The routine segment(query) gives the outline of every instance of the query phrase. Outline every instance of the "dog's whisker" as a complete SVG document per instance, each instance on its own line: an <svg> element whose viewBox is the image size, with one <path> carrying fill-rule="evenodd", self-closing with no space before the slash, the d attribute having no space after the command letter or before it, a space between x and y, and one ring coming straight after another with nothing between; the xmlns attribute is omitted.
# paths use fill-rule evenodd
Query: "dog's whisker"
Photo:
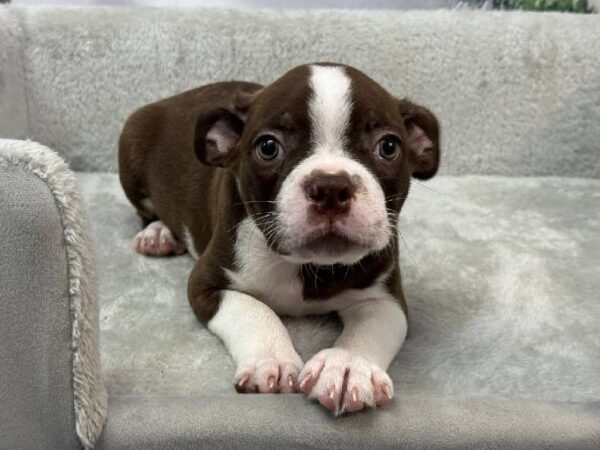
<svg viewBox="0 0 600 450"><path fill-rule="evenodd" d="M275 214L275 213L270 212L268 213L258 213L250 216L251 219L258 225L261 223L268 223Z"/></svg>
<svg viewBox="0 0 600 450"><path fill-rule="evenodd" d="M406 239L400 230L398 230L398 233L406 248L408 252L416 267L419 268L419 265L413 253L410 248Z"/></svg>
<svg viewBox="0 0 600 450"><path fill-rule="evenodd" d="M251 201L247 201L235 203L234 202L233 206L242 206L246 204L263 203L271 204L275 204L277 203L276 201L262 200L249 200Z"/></svg>
<svg viewBox="0 0 600 450"><path fill-rule="evenodd" d="M361 262L362 261L358 261L358 264L363 271L363 272L367 272L366 271Z"/></svg>
<svg viewBox="0 0 600 450"><path fill-rule="evenodd" d="M415 182L415 185L425 188L425 189L435 193L442 196L447 196L448 194L442 192L430 186L415 179L412 179L411 183Z"/></svg>
<svg viewBox="0 0 600 450"><path fill-rule="evenodd" d="M308 270L313 277L314 279L315 284L314 285L315 289L317 289L317 281L322 281L320 277L319 279L318 272L318 266L317 266L310 264L306 264L304 267Z"/></svg>
<svg viewBox="0 0 600 450"><path fill-rule="evenodd" d="M265 228L263 232L264 234L268 234L272 229L278 230L280 226L278 222L275 220L271 219L265 223Z"/></svg>
<svg viewBox="0 0 600 450"><path fill-rule="evenodd" d="M280 231L278 226L276 225L271 227L271 229L267 232L266 230L264 234L268 245L271 246L272 242L278 237Z"/></svg>
<svg viewBox="0 0 600 450"><path fill-rule="evenodd" d="M250 215L251 218L255 218L268 217L275 215L275 213L273 212L263 212L261 213L257 213Z"/></svg>
<svg viewBox="0 0 600 450"><path fill-rule="evenodd" d="M407 197L406 195L402 194L396 194L398 195L394 195L386 197L385 198L386 203L396 200L401 199L406 199Z"/></svg>

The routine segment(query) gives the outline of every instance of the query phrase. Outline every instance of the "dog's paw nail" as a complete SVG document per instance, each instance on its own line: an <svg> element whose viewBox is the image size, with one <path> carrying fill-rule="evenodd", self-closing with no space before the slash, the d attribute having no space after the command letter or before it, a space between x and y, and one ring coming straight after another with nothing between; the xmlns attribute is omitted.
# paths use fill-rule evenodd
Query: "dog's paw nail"
<svg viewBox="0 0 600 450"><path fill-rule="evenodd" d="M302 389L306 386L306 385L312 378L312 374L309 373L309 374L304 377L299 384L299 388Z"/></svg>
<svg viewBox="0 0 600 450"><path fill-rule="evenodd" d="M245 386L249 379L249 375L245 375L238 381L237 386L241 388L242 388Z"/></svg>
<svg viewBox="0 0 600 450"><path fill-rule="evenodd" d="M358 400L358 390L355 386L352 390L352 400L355 402L359 401Z"/></svg>
<svg viewBox="0 0 600 450"><path fill-rule="evenodd" d="M244 392L275 393L292 393L297 391L296 387L296 383L302 362L293 362L286 360L282 360L271 357L267 357L259 360L249 360L239 367L235 378L241 380L235 384L236 390Z"/></svg>
<svg viewBox="0 0 600 450"><path fill-rule="evenodd" d="M391 399L392 397L391 391L389 387L386 385L385 384L382 388L383 393L385 394L388 399Z"/></svg>

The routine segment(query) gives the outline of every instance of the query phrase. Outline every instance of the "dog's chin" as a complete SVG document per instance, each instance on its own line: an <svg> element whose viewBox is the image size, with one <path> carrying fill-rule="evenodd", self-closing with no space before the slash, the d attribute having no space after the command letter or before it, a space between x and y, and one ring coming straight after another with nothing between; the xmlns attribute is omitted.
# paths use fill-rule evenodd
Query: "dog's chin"
<svg viewBox="0 0 600 450"><path fill-rule="evenodd" d="M344 264L346 265L355 264L372 251L370 247L350 239L337 233L330 232L314 238L286 252L286 259L296 263L306 264L310 263L320 265Z"/></svg>

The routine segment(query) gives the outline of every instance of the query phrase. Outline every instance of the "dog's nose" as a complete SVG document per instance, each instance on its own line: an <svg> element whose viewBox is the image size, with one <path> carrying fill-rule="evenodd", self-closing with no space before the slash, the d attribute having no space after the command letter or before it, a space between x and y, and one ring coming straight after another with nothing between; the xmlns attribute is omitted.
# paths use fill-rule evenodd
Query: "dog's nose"
<svg viewBox="0 0 600 450"><path fill-rule="evenodd" d="M350 208L355 192L356 188L350 177L346 172L330 173L317 172L312 174L306 182L304 186L307 198L311 201L313 207L317 213L325 215L341 215L346 213Z"/></svg>

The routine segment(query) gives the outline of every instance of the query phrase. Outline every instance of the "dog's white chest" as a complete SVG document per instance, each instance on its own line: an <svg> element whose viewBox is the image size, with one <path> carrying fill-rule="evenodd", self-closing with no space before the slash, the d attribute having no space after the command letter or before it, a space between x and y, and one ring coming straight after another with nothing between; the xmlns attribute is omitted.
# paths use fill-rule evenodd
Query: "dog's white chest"
<svg viewBox="0 0 600 450"><path fill-rule="evenodd" d="M323 314L336 309L336 304L335 300L317 301L303 301L303 284L299 276L299 265L285 260L284 258L269 249L263 235L250 219L246 219L238 226L237 239L235 245L235 259L237 271L226 271L234 288L247 293L264 302L278 314L285 315L300 316L310 314Z"/></svg>

